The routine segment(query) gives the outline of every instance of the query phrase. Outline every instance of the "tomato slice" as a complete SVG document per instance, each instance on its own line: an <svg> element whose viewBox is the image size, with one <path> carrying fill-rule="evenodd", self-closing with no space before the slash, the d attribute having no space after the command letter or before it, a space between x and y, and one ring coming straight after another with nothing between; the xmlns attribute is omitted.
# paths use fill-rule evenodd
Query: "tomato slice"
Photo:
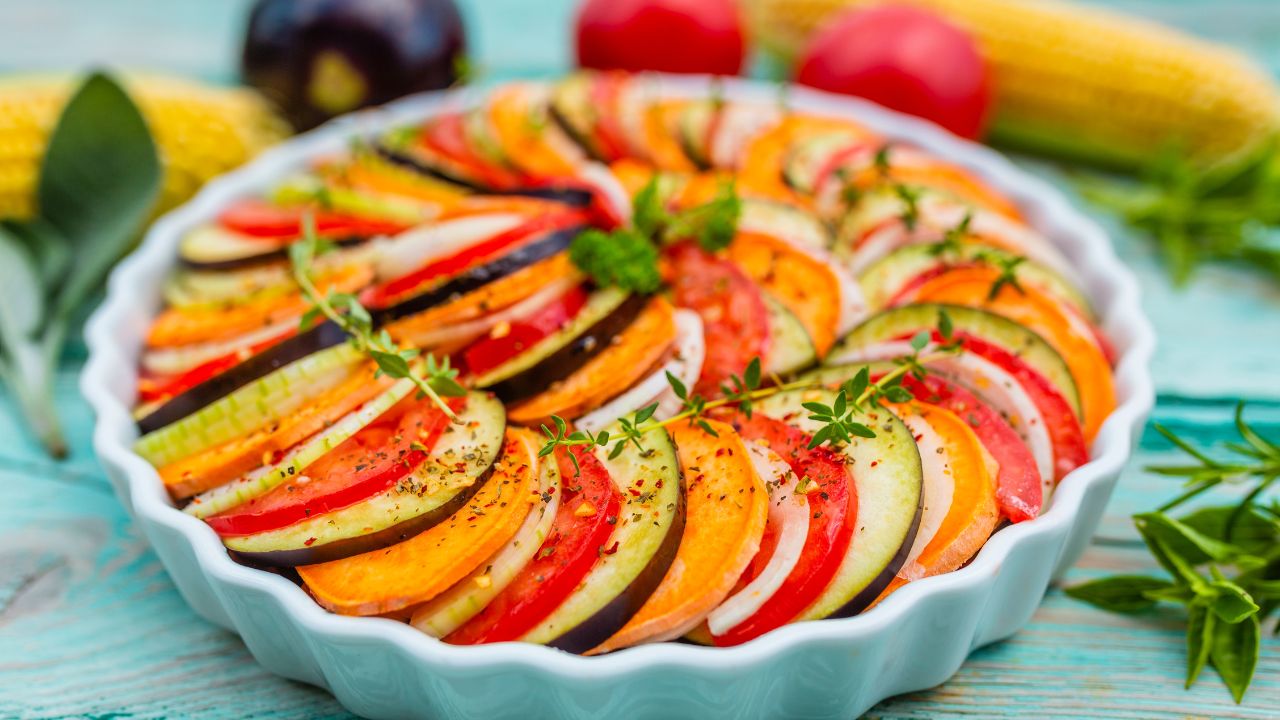
<svg viewBox="0 0 1280 720"><path fill-rule="evenodd" d="M577 211L563 211L541 215L462 250L454 255L436 260L416 270L365 291L360 300L367 306L373 308L386 307L430 282L453 276L498 256L536 235L586 223L586 215Z"/></svg>
<svg viewBox="0 0 1280 720"><path fill-rule="evenodd" d="M628 76L624 74L612 73L603 73L596 76L591 86L590 94L595 108L595 121L594 133L596 141L604 162L612 162L629 155L622 130L618 122L618 97L623 88Z"/></svg>
<svg viewBox="0 0 1280 720"><path fill-rule="evenodd" d="M1042 415L1052 444L1055 466L1055 479L1060 481L1066 474L1088 461L1088 447L1084 438L1083 427L1066 399L1049 380L1016 355L1004 348L978 337L965 333L956 333L955 337L963 342L964 349L991 361L1013 376L1027 393ZM941 335L935 331L933 339L937 342L942 342Z"/></svg>
<svg viewBox="0 0 1280 720"><path fill-rule="evenodd" d="M789 465L799 478L808 478L810 490L807 497L812 515L804 549L794 568L774 595L752 616L721 636L714 636L714 642L720 646L738 645L790 622L815 600L835 576L851 543L857 520L857 499L850 472L839 454L827 447L809 448L810 435L784 422L755 413L749 418L739 412L732 419L733 426L746 440L762 440ZM751 568L758 574L768 560Z"/></svg>
<svg viewBox="0 0 1280 720"><path fill-rule="evenodd" d="M490 602L481 613L446 637L445 641L454 644L472 644L518 640L552 612L576 589L602 553L608 552L608 542L616 524L621 505L621 497L605 467L589 450L575 447L567 451L562 449L555 454L563 480L561 486L564 493L550 532L534 558L505 589ZM573 452L581 468L578 476L566 452Z"/></svg>
<svg viewBox="0 0 1280 720"><path fill-rule="evenodd" d="M527 318L519 322L511 323L508 330L499 336L489 335L475 342L462 351L462 365L469 374L481 375L503 364L523 351L563 327L576 316L587 302L588 293L584 286L579 285L540 308Z"/></svg>
<svg viewBox="0 0 1280 720"><path fill-rule="evenodd" d="M463 114L454 112L438 116L427 125L419 140L424 147L442 155L460 165L486 186L496 189L511 188L520 184L519 176L508 169L496 166L476 153L467 140Z"/></svg>
<svg viewBox="0 0 1280 720"><path fill-rule="evenodd" d="M693 243L685 242L673 246L666 251L667 267L673 300L677 306L696 311L703 321L707 355L695 391L707 396L718 394L720 385L732 374L741 375L754 357L764 358L769 350L771 336L762 292L735 264L701 249Z"/></svg>
<svg viewBox="0 0 1280 720"><path fill-rule="evenodd" d="M448 418L431 400L411 395L306 468L298 477L259 497L217 515L205 519L220 536L247 535L279 529L318 515L348 507L391 488L422 463L449 423ZM449 401L455 411L461 410L463 399Z"/></svg>
<svg viewBox="0 0 1280 720"><path fill-rule="evenodd" d="M162 375L142 374L138 380L138 396L141 403L150 403L174 397L237 366L254 355L296 334L297 328L291 327L274 337L210 360L183 373L172 375Z"/></svg>
<svg viewBox="0 0 1280 720"><path fill-rule="evenodd" d="M982 444L998 464L996 483L996 499L1002 513L1012 522L1021 522L1038 516L1043 500L1043 488L1034 457L1029 448L1009 423L997 412L967 390L936 376L928 376L922 381L907 375L902 384L920 401L939 406L950 411L969 424Z"/></svg>
<svg viewBox="0 0 1280 720"><path fill-rule="evenodd" d="M317 236L329 238L362 237L398 233L410 227L406 223L389 220L331 212L308 206L281 206L259 199L254 198L238 201L222 212L218 221L223 227L248 237L276 241L293 239L301 235L305 214L310 213L314 219Z"/></svg>

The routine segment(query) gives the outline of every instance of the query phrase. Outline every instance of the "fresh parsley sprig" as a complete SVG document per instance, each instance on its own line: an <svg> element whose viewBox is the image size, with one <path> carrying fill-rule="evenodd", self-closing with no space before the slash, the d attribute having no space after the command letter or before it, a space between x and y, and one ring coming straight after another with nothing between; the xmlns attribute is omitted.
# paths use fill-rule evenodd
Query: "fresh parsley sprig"
<svg viewBox="0 0 1280 720"><path fill-rule="evenodd" d="M733 239L741 212L741 201L732 182L724 183L714 198L705 204L671 212L664 204L657 176L648 182L634 197L631 224L608 232L596 229L584 231L575 238L569 249L569 260L600 286L615 286L635 292L650 293L660 289L661 278L658 268L659 249L662 245L691 238L704 249L712 252L725 248Z"/></svg>
<svg viewBox="0 0 1280 720"><path fill-rule="evenodd" d="M806 378L762 387L761 361L758 357L751 360L741 375L731 375L729 381L721 385L722 396L712 399L690 392L686 385L672 374L667 373L668 384L681 403L681 410L666 419L654 420L659 403L649 404L629 417L620 418L616 436L604 431L597 433L581 430L569 431L568 422L559 416L552 416L554 428L544 424L541 429L547 440L539 452L541 456L551 455L558 447L593 446L607 447L612 441L610 457L617 457L630 442L643 451L642 437L647 433L682 422L691 422L713 436L718 434L707 420L710 413L720 408L735 407L749 418L755 402L786 391L822 388L828 384L819 378ZM924 329L911 340L912 353L896 360L897 366L873 382L866 367L838 387L831 407L813 401L802 405L812 413L809 418L820 424L809 444L810 450L825 444L836 446L853 441L853 437L874 438L876 431L857 419L870 407L883 402L907 402L913 395L901 384L908 375L923 379L928 364L958 351L962 345L954 337L950 318L943 311L939 316L938 331L944 342L930 347L932 332Z"/></svg>
<svg viewBox="0 0 1280 720"><path fill-rule="evenodd" d="M1242 700L1254 674L1260 652L1261 626L1280 606L1280 503L1263 504L1263 496L1280 476L1280 444L1261 435L1243 419L1243 406L1237 406L1235 421L1241 441L1224 443L1223 448L1234 457L1221 461L1199 450L1161 424L1155 428L1193 461L1185 464L1148 467L1157 474L1185 480L1185 491L1153 512L1134 515L1134 524L1147 547L1168 576L1123 575L1108 577L1068 588L1066 594L1112 612L1147 612L1163 602L1184 606L1187 614L1187 687L1194 683L1206 665L1214 666L1238 704ZM1252 485L1241 501L1231 505L1204 507L1176 518L1169 512L1207 491L1224 484Z"/></svg>
<svg viewBox="0 0 1280 720"><path fill-rule="evenodd" d="M428 397L455 423L459 417L442 397L460 397L466 394L465 388L457 382L458 371L450 365L449 359L437 360L431 353L423 357L418 349L399 347L385 329L375 331L371 315L354 294L332 291L323 293L317 288L312 272L312 266L316 258L334 249L332 244L321 240L316 236L314 218L309 214L304 217L302 237L289 246L292 277L311 306L299 321L302 328L308 328L322 317L331 320L347 333L353 346L359 351L368 355L377 365L379 374L396 379L410 379L418 389L420 397Z"/></svg>

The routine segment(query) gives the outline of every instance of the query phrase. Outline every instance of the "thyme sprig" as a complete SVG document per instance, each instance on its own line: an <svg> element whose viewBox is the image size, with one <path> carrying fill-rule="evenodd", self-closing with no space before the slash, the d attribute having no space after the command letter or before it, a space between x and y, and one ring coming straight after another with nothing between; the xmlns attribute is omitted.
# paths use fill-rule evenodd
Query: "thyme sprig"
<svg viewBox="0 0 1280 720"><path fill-rule="evenodd" d="M553 427L544 424L541 428L546 440L539 454L546 457L561 447L597 446L605 447L613 444L608 457L616 458L630 442L643 452L642 438L646 433L690 421L709 434L718 435L707 419L714 410L733 407L750 419L756 402L787 391L818 389L830 384L820 378L805 378L764 386L760 360L757 356L749 362L742 375L732 375L720 388L721 396L711 399L689 391L685 384L669 372L666 377L673 392L681 402L681 410L666 419L654 419L660 403L651 403L628 417L619 418L616 432L602 431L570 430L568 422L559 416L551 416ZM895 360L896 366L872 383L869 368L864 367L853 377L840 384L830 406L815 402L803 402L803 407L811 412L810 419L820 424L809 444L810 450L825 444L836 446L852 442L854 437L872 438L876 436L874 429L859 420L868 408L884 402L906 402L913 396L901 383L908 376L924 379L928 364L957 352L962 344L953 337L951 319L943 312L939 314L938 331L944 341L930 348L932 332L924 329L911 339L912 352ZM577 460L569 454L577 469Z"/></svg>
<svg viewBox="0 0 1280 720"><path fill-rule="evenodd" d="M423 356L419 349L399 347L385 329L375 331L372 316L355 295L330 289L322 293L315 283L312 268L315 259L334 249L335 245L317 238L313 216L304 216L302 237L288 247L292 277L311 306L300 319L300 328L309 328L322 317L334 322L348 334L351 344L375 362L378 368L378 375L411 380L419 391L419 397L428 397L452 422L459 422L458 416L443 398L464 396L467 391L457 382L458 370L451 367L448 357L438 361L431 353Z"/></svg>

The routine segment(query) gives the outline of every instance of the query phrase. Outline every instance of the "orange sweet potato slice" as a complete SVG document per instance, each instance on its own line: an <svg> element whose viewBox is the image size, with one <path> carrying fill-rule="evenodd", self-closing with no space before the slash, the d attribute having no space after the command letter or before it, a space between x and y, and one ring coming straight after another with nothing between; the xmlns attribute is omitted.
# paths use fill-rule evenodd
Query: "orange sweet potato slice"
<svg viewBox="0 0 1280 720"><path fill-rule="evenodd" d="M687 100L663 100L649 104L645 114L644 123L645 143L650 162L664 171L693 172L696 168L686 154L677 139L676 127L677 119L687 103Z"/></svg>
<svg viewBox="0 0 1280 720"><path fill-rule="evenodd" d="M1061 354L1076 382L1081 398L1086 442L1092 442L1102 423L1116 407L1116 396L1110 364L1087 322L1067 309L1058 301L1026 283L1019 288L1005 283L994 298L989 297L1000 274L1000 270L987 266L955 268L923 283L912 296L917 300L966 305L986 309L1014 320L1040 335Z"/></svg>
<svg viewBox="0 0 1280 720"><path fill-rule="evenodd" d="M554 146L545 140L543 124L549 120L545 115L537 114L530 101L532 97L528 87L516 84L512 84L495 91L488 103L489 118L495 137L505 156L509 158L524 171L536 177L567 177L577 173L574 161L558 152Z"/></svg>
<svg viewBox="0 0 1280 720"><path fill-rule="evenodd" d="M949 459L948 472L954 483L951 505L933 537L916 558L918 577L927 577L955 570L962 566L980 550L998 524L999 516L995 492L995 463L986 452L977 436L964 419L941 407L925 403L913 402L890 405L891 409L903 419L918 416L926 422L942 440ZM909 581L901 575L894 578L876 603Z"/></svg>
<svg viewBox="0 0 1280 720"><path fill-rule="evenodd" d="M739 191L745 195L776 199L805 207L811 205L811 200L793 190L784 180L783 169L787 156L795 142L809 135L830 132L871 133L857 124L847 120L791 113L775 126L755 138L746 149L739 175Z"/></svg>
<svg viewBox="0 0 1280 720"><path fill-rule="evenodd" d="M728 249L729 258L749 276L798 317L813 341L819 357L823 357L835 341L839 324L840 292L839 281L828 265L795 249L782 240L765 235L753 233L739 233Z"/></svg>
<svg viewBox="0 0 1280 720"><path fill-rule="evenodd" d="M162 467L158 471L170 496L177 500L200 493L228 482L268 462L274 461L275 456L327 427L386 389L392 382L390 378L375 378L375 367L371 364L356 372L348 379L288 416L248 434Z"/></svg>
<svg viewBox="0 0 1280 720"><path fill-rule="evenodd" d="M545 391L508 409L509 420L519 424L535 424L555 415L563 417L577 417L625 391L649 371L667 351L676 336L673 307L662 297L654 297L629 326L616 336L611 344L562 381L553 384Z"/></svg>
<svg viewBox="0 0 1280 720"><path fill-rule="evenodd" d="M489 477L466 505L440 524L398 544L347 558L298 568L299 575L319 604L333 612L346 615L377 615L391 613L431 599L464 577L511 539L539 496L535 493L538 479L537 440L529 430L508 429L505 446Z"/></svg>
<svg viewBox="0 0 1280 720"><path fill-rule="evenodd" d="M147 341L148 347L168 347L229 339L301 316L311 305L299 292L280 295L273 295L253 301L228 306L219 304L185 308L175 307L167 309L158 316L149 330ZM317 286L322 294L331 290L339 292L354 292L366 286L373 278L373 270L365 264L350 264L337 269L332 273L318 280Z"/></svg>
<svg viewBox="0 0 1280 720"><path fill-rule="evenodd" d="M767 522L769 495L752 462L741 437L727 423L707 421L720 437L716 437L689 421L672 427L685 484L686 520L676 558L653 594L622 629L589 653L594 654L642 643L674 639L693 629L704 617L727 597L758 550Z"/></svg>
<svg viewBox="0 0 1280 720"><path fill-rule="evenodd" d="M530 296L551 282L579 274L565 253L559 253L490 283L453 301L395 321L387 325L387 329L397 342L425 330L476 319L504 309Z"/></svg>

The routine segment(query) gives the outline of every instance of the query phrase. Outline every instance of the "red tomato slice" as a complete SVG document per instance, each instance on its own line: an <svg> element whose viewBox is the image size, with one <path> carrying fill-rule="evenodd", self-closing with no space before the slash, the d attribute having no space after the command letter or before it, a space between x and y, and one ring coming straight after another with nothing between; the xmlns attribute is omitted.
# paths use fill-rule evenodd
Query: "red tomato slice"
<svg viewBox="0 0 1280 720"><path fill-rule="evenodd" d="M1003 348L980 338L964 333L956 333L956 337L962 340L965 349L994 363L1012 375L1022 386L1043 416L1052 445L1055 465L1055 478L1060 481L1067 473L1088 461L1088 448L1084 438L1082 426L1068 402L1050 381L1014 354ZM933 340L941 342L941 335L935 331Z"/></svg>
<svg viewBox="0 0 1280 720"><path fill-rule="evenodd" d="M720 385L732 374L742 374L751 360L756 357L765 358L769 350L771 337L762 292L736 265L703 250L691 243L682 243L667 249L668 271L673 300L677 306L694 310L703 320L707 354L695 390L707 396L718 394Z"/></svg>
<svg viewBox="0 0 1280 720"><path fill-rule="evenodd" d="M167 399L178 395L233 368L259 352L296 334L296 327L291 327L275 337L208 361L184 373L173 375L160 375L142 374L138 381L138 394L140 402L149 403Z"/></svg>
<svg viewBox="0 0 1280 720"><path fill-rule="evenodd" d="M606 469L590 451L576 446L570 450L577 458L582 472L575 478L575 469L563 448L555 454L562 477L562 497L550 533L533 559L508 586L489 603L481 613L446 637L445 641L454 644L472 644L518 640L552 612L574 591L593 566L601 553L608 552L609 542L621 508L620 495Z"/></svg>
<svg viewBox="0 0 1280 720"><path fill-rule="evenodd" d="M453 276L500 255L532 236L588 222L586 215L578 211L564 211L544 214L464 249L457 254L436 260L414 271L367 290L361 295L361 300L367 307L380 308L386 307L430 282Z"/></svg>
<svg viewBox="0 0 1280 720"><path fill-rule="evenodd" d="M721 647L740 644L791 621L817 598L835 576L851 543L857 520L857 498L850 473L841 456L826 446L808 450L810 435L784 422L756 414L749 418L740 413L733 417L732 424L746 440L764 440L771 449L786 461L799 478L809 478L811 490L807 495L811 513L811 522L803 551L795 567L772 597L752 616L723 635L714 637L714 642ZM763 569L764 563L752 565Z"/></svg>
<svg viewBox="0 0 1280 720"><path fill-rule="evenodd" d="M221 536L240 536L276 530L315 516L354 505L392 487L423 462L450 421L429 399L410 396L306 468L298 477L253 500L205 520ZM449 401L455 411L461 409L464 399Z"/></svg>
<svg viewBox="0 0 1280 720"><path fill-rule="evenodd" d="M623 132L618 123L618 97L628 76L624 74L610 73L603 73L596 76L591 86L590 94L595 108L595 121L594 133L597 144L605 162L613 162L628 155Z"/></svg>
<svg viewBox="0 0 1280 720"><path fill-rule="evenodd" d="M575 317L586 303L589 292L582 286L578 286L539 309L523 321L511 323L508 331L500 336L487 336L475 342L462 351L462 365L469 374L481 375L501 365L544 338L559 330Z"/></svg>
<svg viewBox="0 0 1280 720"><path fill-rule="evenodd" d="M1002 513L1012 522L1021 522L1038 516L1043 500L1043 492L1040 475L1031 451L1010 424L998 413L967 390L936 376L929 376L922 381L907 375L902 383L918 400L942 407L954 413L969 424L983 445L998 464L996 499Z"/></svg>
<svg viewBox="0 0 1280 720"><path fill-rule="evenodd" d="M463 115L458 112L438 116L429 123L419 140L427 149L438 153L462 166L488 187L497 189L514 187L520 185L520 178L516 173L495 165L475 152L467 141Z"/></svg>
<svg viewBox="0 0 1280 720"><path fill-rule="evenodd" d="M408 228L408 223L330 212L306 206L279 206L257 198L238 201L226 209L219 217L219 224L244 236L266 240L289 240L301 235L305 213L310 213L314 219L317 236L329 238L354 237L368 237L385 234L396 234Z"/></svg>

